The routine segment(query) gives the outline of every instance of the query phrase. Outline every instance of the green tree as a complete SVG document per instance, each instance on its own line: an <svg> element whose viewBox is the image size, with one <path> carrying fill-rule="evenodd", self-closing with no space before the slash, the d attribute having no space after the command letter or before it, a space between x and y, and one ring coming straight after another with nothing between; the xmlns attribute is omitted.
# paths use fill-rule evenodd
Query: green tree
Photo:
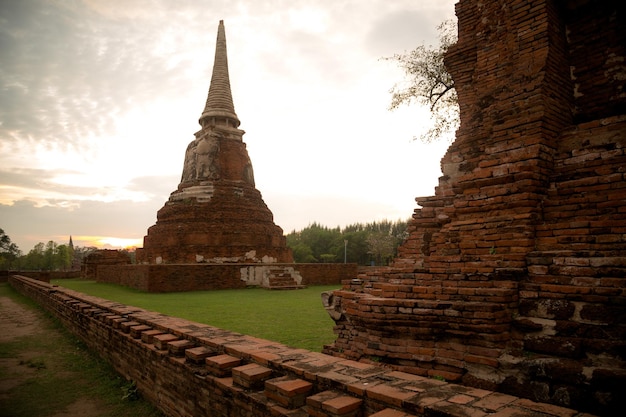
<svg viewBox="0 0 626 417"><path fill-rule="evenodd" d="M43 269L48 270L54 270L57 262L55 258L57 246L58 246L56 242L52 241L47 241L49 242L45 245L44 256L44 260Z"/></svg>
<svg viewBox="0 0 626 417"><path fill-rule="evenodd" d="M377 232L369 234L367 241L369 251L377 265L387 265L394 255L396 247L395 244L395 240L393 236L386 233Z"/></svg>
<svg viewBox="0 0 626 417"><path fill-rule="evenodd" d="M4 230L0 228L0 269L8 269L13 268L17 260L21 256L21 252L16 244L12 243L10 237L5 234Z"/></svg>
<svg viewBox="0 0 626 417"><path fill-rule="evenodd" d="M347 251L346 258L347 262L360 264L361 265L368 265L370 261L370 255L368 254L367 239L369 232L365 230L360 230L350 229L348 227L342 231L343 239L348 242L344 249ZM343 261L343 256L341 258Z"/></svg>
<svg viewBox="0 0 626 417"><path fill-rule="evenodd" d="M41 241L32 248L25 257L21 265L21 268L27 270L39 270L44 268L44 245Z"/></svg>
<svg viewBox="0 0 626 417"><path fill-rule="evenodd" d="M293 231L286 236L288 246L292 249L295 262L300 263L331 262L343 262L345 258L348 262L369 265L372 260L376 260L379 264L385 263L396 254L398 245L403 241L406 236L407 221L399 220L395 222L385 220L366 224L358 223L347 226L342 230L338 227L333 229L314 223L299 231ZM383 250L380 243L373 250L375 242L387 241L387 247Z"/></svg>
<svg viewBox="0 0 626 417"><path fill-rule="evenodd" d="M295 243L290 245L288 240L288 244L291 248L293 253L294 261L298 263L314 263L318 261L313 255L312 249L306 243L300 242Z"/></svg>
<svg viewBox="0 0 626 417"><path fill-rule="evenodd" d="M56 246L56 251L54 259L55 259L54 265L54 269L67 270L71 268L73 252L68 245L62 245Z"/></svg>
<svg viewBox="0 0 626 417"><path fill-rule="evenodd" d="M46 244L39 242L25 256L21 256L17 263L19 268L25 270L67 270L72 268L73 257L82 256L87 252L82 248L75 248L72 250L69 245L64 244L60 245L53 241L50 241ZM90 250L95 250L95 248L90 248Z"/></svg>
<svg viewBox="0 0 626 417"><path fill-rule="evenodd" d="M414 102L421 105L428 105L431 113L431 128L419 138L427 143L441 139L447 132L453 132L458 128L459 120L458 101L454 83L444 64L444 57L450 46L457 42L456 23L452 20L446 20L437 27L439 34L439 45L435 47L422 45L407 53L399 54L384 59L394 61L405 72L405 79L400 83L396 83L390 91L392 95L390 109L394 110L403 105L408 105Z"/></svg>

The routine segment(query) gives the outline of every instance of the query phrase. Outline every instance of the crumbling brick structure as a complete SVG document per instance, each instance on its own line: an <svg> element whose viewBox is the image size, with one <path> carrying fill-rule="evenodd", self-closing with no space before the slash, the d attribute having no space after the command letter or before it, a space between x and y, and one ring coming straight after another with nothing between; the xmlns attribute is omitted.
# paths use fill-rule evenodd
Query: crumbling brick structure
<svg viewBox="0 0 626 417"><path fill-rule="evenodd" d="M97 268L100 266L110 266L131 265L131 259L128 253L116 250L103 249L101 250L96 250L85 257L81 266L81 277L87 279L96 279L97 273Z"/></svg>
<svg viewBox="0 0 626 417"><path fill-rule="evenodd" d="M244 131L239 129L240 121L235 112L230 85L224 23L220 20L217 36L214 65L206 104L199 120L201 127L187 147L180 183L163 207L157 212L157 223L149 228L142 248L137 250L137 262L150 264L173 263L273 262L292 263L293 258L281 228L274 223L272 213L264 202L260 193L255 187L253 168L243 139Z"/></svg>
<svg viewBox="0 0 626 417"><path fill-rule="evenodd" d="M433 197L418 198L409 235L391 269L375 270L343 285L343 289L327 296L326 307L336 321L337 341L325 351L344 358L379 361L414 374L434 376L543 401L612 414L626 391L626 67L626 17L624 5L612 2L541 0L529 1L461 0L456 7L460 38L447 55L446 64L455 81L459 100L461 124L455 140L442 160L443 175Z"/></svg>

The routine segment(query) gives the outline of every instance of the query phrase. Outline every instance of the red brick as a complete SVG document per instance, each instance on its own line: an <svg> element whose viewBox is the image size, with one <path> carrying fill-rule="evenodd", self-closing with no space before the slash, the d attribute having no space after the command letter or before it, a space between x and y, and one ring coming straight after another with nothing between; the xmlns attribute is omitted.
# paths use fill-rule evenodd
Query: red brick
<svg viewBox="0 0 626 417"><path fill-rule="evenodd" d="M231 374L231 369L240 365L242 360L238 358L230 355L223 354L205 358L205 362L210 372L214 375L219 377L223 377Z"/></svg>
<svg viewBox="0 0 626 417"><path fill-rule="evenodd" d="M168 334L167 333L163 334L153 335L153 343L156 348L160 350L167 350L167 344L172 341L180 339L178 337L172 334Z"/></svg>
<svg viewBox="0 0 626 417"><path fill-rule="evenodd" d="M415 415L407 413L407 412L395 410L393 409L387 408L383 410L370 415L369 417L416 417Z"/></svg>
<svg viewBox="0 0 626 417"><path fill-rule="evenodd" d="M216 354L212 350L207 347L203 346L199 346L199 347L187 349L185 350L185 354L186 358L192 362L196 363L200 363L210 356Z"/></svg>
<svg viewBox="0 0 626 417"><path fill-rule="evenodd" d="M252 363L234 368L232 370L232 374L234 382L239 385L246 388L256 388L261 386L266 379L270 378L272 374L272 370L263 366Z"/></svg>

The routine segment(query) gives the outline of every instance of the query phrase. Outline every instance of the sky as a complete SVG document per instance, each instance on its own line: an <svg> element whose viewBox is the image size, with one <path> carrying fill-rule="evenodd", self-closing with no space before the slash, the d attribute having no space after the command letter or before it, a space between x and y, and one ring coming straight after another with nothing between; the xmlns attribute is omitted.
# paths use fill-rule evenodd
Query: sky
<svg viewBox="0 0 626 417"><path fill-rule="evenodd" d="M440 161L450 143L447 139L429 145L413 138L428 130L428 109L413 105L390 112L391 88L405 78L396 64L383 58L437 42L437 24L454 17L454 0L142 0L0 0L0 227L25 254L39 242L67 243L71 234L74 245L114 248L142 245L142 238L156 221L156 214L179 184L187 145L194 137L209 88L219 20L224 20L232 95L254 170L256 186L284 233L305 228L314 222L331 227L382 220L408 219L417 207L416 197L434 195L440 172Z"/></svg>

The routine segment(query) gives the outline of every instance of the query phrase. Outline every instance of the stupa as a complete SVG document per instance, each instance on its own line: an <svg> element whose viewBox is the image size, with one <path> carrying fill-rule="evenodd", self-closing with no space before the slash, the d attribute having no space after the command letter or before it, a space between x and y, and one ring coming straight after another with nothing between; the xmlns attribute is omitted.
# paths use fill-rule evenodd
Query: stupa
<svg viewBox="0 0 626 417"><path fill-rule="evenodd" d="M291 263L293 258L281 228L274 223L272 213L264 202L260 193L255 187L253 168L243 139L244 131L239 129L240 121L235 112L230 84L224 23L220 20L218 28L214 64L207 101L199 120L201 128L187 147L180 184L157 214L157 223L149 228L143 242L143 248L137 251L137 262L150 264L207 262L212 263L236 262Z"/></svg>

